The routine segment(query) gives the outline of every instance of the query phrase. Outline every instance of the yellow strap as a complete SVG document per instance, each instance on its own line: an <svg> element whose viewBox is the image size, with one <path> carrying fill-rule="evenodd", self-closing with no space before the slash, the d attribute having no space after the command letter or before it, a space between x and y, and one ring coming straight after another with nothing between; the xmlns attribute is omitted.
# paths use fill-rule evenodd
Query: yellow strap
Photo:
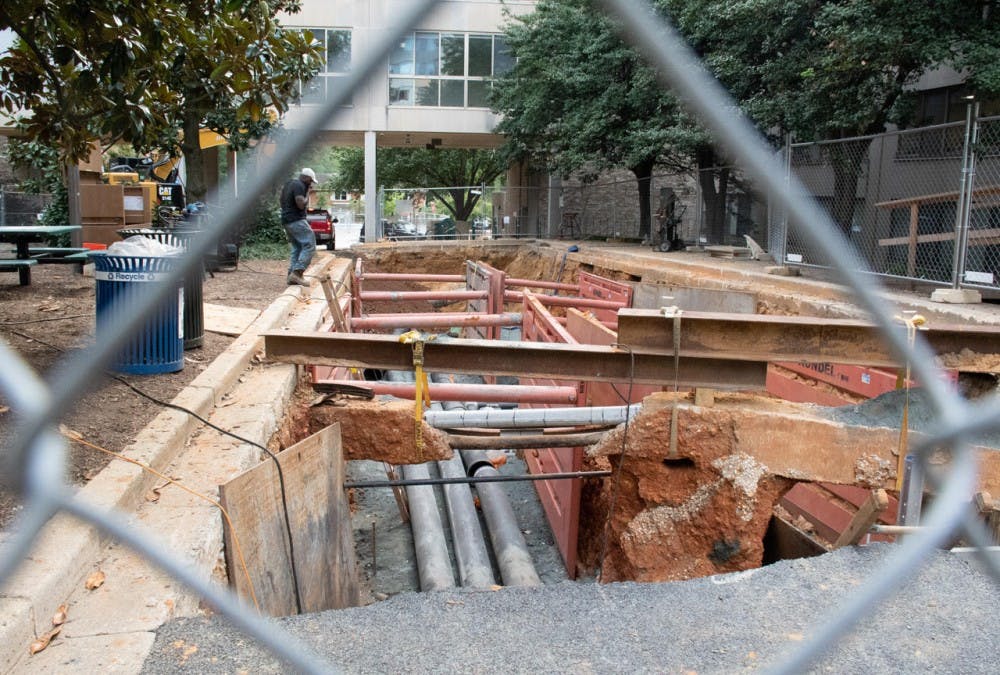
<svg viewBox="0 0 1000 675"><path fill-rule="evenodd" d="M415 380L414 411L414 421L415 445L418 454L418 458L422 461L424 457L424 440L422 430L423 415L425 405L429 407L431 402L429 391L428 374L423 370L424 356L424 343L435 339L437 335L423 335L418 331L410 331L399 336L400 343L411 344L412 349Z"/></svg>
<svg viewBox="0 0 1000 675"><path fill-rule="evenodd" d="M897 376L897 390L901 387L905 389L904 404L898 447L897 460L896 490L901 492L905 467L905 459L908 448L908 417L910 382L910 363L908 358L905 367L905 375L902 375L902 383ZM901 322L906 326L909 346L914 346L917 328L926 324L926 318L919 314L915 314L911 317L894 316L894 319Z"/></svg>
<svg viewBox="0 0 1000 675"><path fill-rule="evenodd" d="M674 377L674 389L675 395L679 390L679 364L681 341L681 320L682 310L676 306L660 308L665 317L673 319ZM668 458L675 459L678 453L677 443L678 437L678 401L675 396L672 409L669 442Z"/></svg>

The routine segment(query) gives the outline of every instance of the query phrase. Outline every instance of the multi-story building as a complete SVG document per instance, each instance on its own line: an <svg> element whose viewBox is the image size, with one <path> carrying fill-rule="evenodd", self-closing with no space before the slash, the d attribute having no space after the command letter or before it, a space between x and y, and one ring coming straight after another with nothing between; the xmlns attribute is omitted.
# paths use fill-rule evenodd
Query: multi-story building
<svg viewBox="0 0 1000 675"><path fill-rule="evenodd" d="M317 137L317 142L342 146L364 146L366 162L365 194L376 195L375 172L376 147L439 147L470 148L497 147L502 140L492 132L497 120L486 102L492 78L513 65L501 33L506 11L516 16L531 11L535 2L524 0L489 1L475 0L444 0L395 46L385 64L361 87L356 89L331 124ZM406 0L349 0L334 2L303 0L302 11L283 20L286 27L308 29L325 47L325 64L320 74L304 87L301 104L287 113L285 125L293 129L307 117L310 108L333 97L357 60L368 54L411 4ZM366 199L365 221L376 222L378 209L375 199Z"/></svg>

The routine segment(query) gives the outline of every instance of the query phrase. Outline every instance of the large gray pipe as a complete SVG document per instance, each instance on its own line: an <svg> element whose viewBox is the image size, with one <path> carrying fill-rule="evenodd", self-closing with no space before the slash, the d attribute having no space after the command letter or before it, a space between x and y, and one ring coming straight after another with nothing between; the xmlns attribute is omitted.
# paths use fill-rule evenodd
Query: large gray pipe
<svg viewBox="0 0 1000 675"><path fill-rule="evenodd" d="M433 486L407 486L406 490L417 562L421 590L428 591L447 589L456 586L441 519ZM427 464L402 466L403 474L405 479L425 479L431 477ZM389 371L386 375L387 380L399 382L413 381L413 374L403 371Z"/></svg>
<svg viewBox="0 0 1000 675"><path fill-rule="evenodd" d="M453 539L453 548L458 569L459 582L462 587L487 588L496 584L484 537L470 487L466 484L442 485ZM455 452L450 460L438 460L438 466L441 476L453 478L464 477L466 473L460 456ZM444 402L443 408L453 410L464 409L463 404L455 402ZM433 382L449 381L448 375L435 373L430 376ZM441 410L442 404L436 402L431 405L432 410Z"/></svg>
<svg viewBox="0 0 1000 675"><path fill-rule="evenodd" d="M508 586L540 586L541 581L535 569L525 541L506 493L500 483L478 483L476 487L489 532L493 548L504 584ZM477 450L471 450L460 453L470 476L483 476L498 475L498 471L490 463L485 453Z"/></svg>

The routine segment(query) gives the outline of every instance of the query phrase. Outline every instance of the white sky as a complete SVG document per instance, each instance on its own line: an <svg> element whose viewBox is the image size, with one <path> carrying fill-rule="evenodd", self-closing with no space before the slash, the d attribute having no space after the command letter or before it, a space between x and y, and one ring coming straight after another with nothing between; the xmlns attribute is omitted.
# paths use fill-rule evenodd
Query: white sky
<svg viewBox="0 0 1000 675"><path fill-rule="evenodd" d="M13 42L14 37L13 32L8 29L0 30L0 56L7 51L7 50Z"/></svg>

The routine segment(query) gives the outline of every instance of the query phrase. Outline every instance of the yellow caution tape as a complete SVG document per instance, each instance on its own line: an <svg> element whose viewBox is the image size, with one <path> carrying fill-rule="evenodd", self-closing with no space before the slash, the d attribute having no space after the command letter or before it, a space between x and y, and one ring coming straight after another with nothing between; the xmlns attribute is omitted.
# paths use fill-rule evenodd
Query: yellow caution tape
<svg viewBox="0 0 1000 675"><path fill-rule="evenodd" d="M898 448L896 484L896 490L901 492L905 467L905 459L908 447L908 417L910 382L910 363L908 358L905 367L905 375L903 371L898 375L896 389L905 388L904 404ZM925 317L915 313L912 317L895 316L894 319L901 322L906 326L909 346L914 346L916 332L919 328L925 326L927 322Z"/></svg>

